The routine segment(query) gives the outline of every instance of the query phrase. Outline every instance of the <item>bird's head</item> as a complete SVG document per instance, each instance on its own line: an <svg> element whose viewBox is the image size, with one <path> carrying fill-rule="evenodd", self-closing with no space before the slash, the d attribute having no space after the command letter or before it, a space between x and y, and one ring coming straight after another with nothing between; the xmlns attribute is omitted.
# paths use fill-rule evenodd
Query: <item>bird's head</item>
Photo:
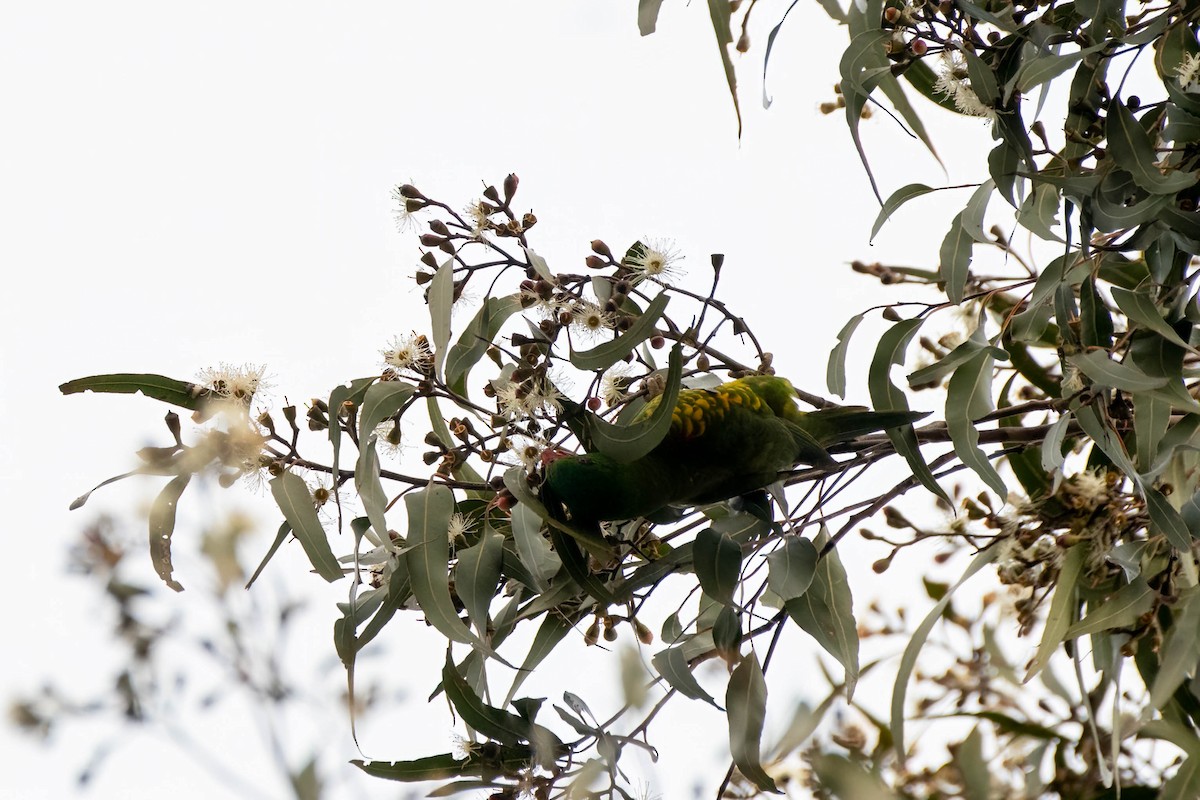
<svg viewBox="0 0 1200 800"><path fill-rule="evenodd" d="M544 451L541 458L545 473L541 491L542 501L551 513L564 519L564 509L573 522L584 523L604 518L606 501L615 489L613 481L615 463L601 454L577 455L555 448Z"/></svg>

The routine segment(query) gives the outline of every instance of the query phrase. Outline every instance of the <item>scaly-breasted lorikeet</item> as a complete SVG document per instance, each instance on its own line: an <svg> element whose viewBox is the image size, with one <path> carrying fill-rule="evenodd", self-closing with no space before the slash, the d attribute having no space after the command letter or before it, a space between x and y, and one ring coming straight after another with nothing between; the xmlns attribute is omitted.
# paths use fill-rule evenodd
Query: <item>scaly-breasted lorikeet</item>
<svg viewBox="0 0 1200 800"><path fill-rule="evenodd" d="M654 514L671 506L691 506L713 503L759 490L777 480L778 473L799 464L819 466L834 463L825 448L871 432L908 424L925 415L908 411L874 412L861 407L841 407L804 412L797 406L795 389L787 379L759 374L734 380L712 389L681 390L666 437L648 454L624 465L598 452L582 455L548 454L541 497L554 514L564 506L573 522L585 526L604 520L621 520ZM656 397L636 417L644 420L659 403Z"/></svg>

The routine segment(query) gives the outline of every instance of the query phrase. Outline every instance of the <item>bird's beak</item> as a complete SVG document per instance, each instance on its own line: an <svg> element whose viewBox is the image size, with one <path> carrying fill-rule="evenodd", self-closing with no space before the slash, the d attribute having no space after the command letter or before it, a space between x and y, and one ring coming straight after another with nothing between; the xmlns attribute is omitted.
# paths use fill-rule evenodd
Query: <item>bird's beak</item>
<svg viewBox="0 0 1200 800"><path fill-rule="evenodd" d="M562 448L554 447L550 447L542 451L539 457L543 468L560 459L574 455Z"/></svg>

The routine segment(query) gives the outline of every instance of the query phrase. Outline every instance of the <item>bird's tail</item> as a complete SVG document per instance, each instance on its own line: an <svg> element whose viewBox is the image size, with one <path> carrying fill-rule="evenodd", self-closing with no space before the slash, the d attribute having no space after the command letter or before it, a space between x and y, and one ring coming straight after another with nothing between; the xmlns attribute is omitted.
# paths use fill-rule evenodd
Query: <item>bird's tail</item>
<svg viewBox="0 0 1200 800"><path fill-rule="evenodd" d="M862 435L910 424L926 416L928 412L898 411L872 411L860 406L848 406L819 410L806 413L801 424L806 431L823 446L848 441Z"/></svg>

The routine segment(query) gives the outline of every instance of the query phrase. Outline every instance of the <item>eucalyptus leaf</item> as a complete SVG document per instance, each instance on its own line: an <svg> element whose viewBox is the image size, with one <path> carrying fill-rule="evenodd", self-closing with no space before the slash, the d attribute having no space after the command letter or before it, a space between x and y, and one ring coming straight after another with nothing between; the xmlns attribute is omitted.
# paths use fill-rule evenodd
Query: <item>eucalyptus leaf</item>
<svg viewBox="0 0 1200 800"><path fill-rule="evenodd" d="M1137 462L1142 473L1149 470L1159 449L1160 443L1169 426L1171 414L1170 404L1158 397L1149 394L1137 393L1133 395L1134 413L1134 421L1137 450Z"/></svg>
<svg viewBox="0 0 1200 800"><path fill-rule="evenodd" d="M1000 548L990 547L977 554L957 582L951 586L929 612L914 632L908 643L902 656L892 694L890 730L893 738L893 746L898 758L904 759L906 752L904 731L905 717L905 702L908 684L920 653L930 633L948 605L956 590L981 569L996 559Z"/></svg>
<svg viewBox="0 0 1200 800"><path fill-rule="evenodd" d="M702 700L709 703L715 707L720 708L713 697L698 683L692 673L682 646L673 646L658 652L651 658L651 662L657 672L673 688L685 696L694 699Z"/></svg>
<svg viewBox="0 0 1200 800"><path fill-rule="evenodd" d="M1177 171L1164 174L1156 164L1157 156L1150 138L1122 100L1114 98L1108 107L1107 122L1107 131L1109 149L1116 164L1131 173L1138 186L1154 194L1175 194L1196 184L1198 177L1195 172Z"/></svg>
<svg viewBox="0 0 1200 800"><path fill-rule="evenodd" d="M767 689L761 665L752 650L734 669L728 682L726 700L730 747L733 760L741 774L762 791L777 792L776 784L763 768L761 762L760 743L766 711Z"/></svg>
<svg viewBox="0 0 1200 800"><path fill-rule="evenodd" d="M868 370L868 386L873 406L879 411L892 410L909 410L907 396L891 379L890 370L893 365L904 363L907 347L922 325L924 318L917 318L896 323L881 336ZM910 425L902 428L889 429L886 433L898 453L904 457L915 475L927 489L951 503L949 497L939 485L921 455L915 433Z"/></svg>
<svg viewBox="0 0 1200 800"><path fill-rule="evenodd" d="M272 495L296 537L300 542L316 572L326 580L331 582L343 578L343 571L333 554L323 527L317 515L312 493L302 478L290 472L285 472L269 481Z"/></svg>
<svg viewBox="0 0 1200 800"><path fill-rule="evenodd" d="M149 514L149 547L152 563L156 572L165 585L177 592L183 591L183 586L173 578L172 551L172 538L174 531L178 501L191 479L190 473L174 477L159 494L152 505Z"/></svg>
<svg viewBox="0 0 1200 800"><path fill-rule="evenodd" d="M451 314L454 298L453 272L454 260L448 259L438 268L429 284L427 299L431 321L432 342L434 349L434 365L438 375L442 376L442 367L447 356L447 348L451 335Z"/></svg>
<svg viewBox="0 0 1200 800"><path fill-rule="evenodd" d="M1122 587L1107 598L1098 606L1080 620L1069 627L1065 635L1066 638L1074 638L1117 628L1131 628L1153 605L1157 593L1147 583L1144 579L1139 577Z"/></svg>
<svg viewBox="0 0 1200 800"><path fill-rule="evenodd" d="M456 592L462 600L468 616L481 639L486 637L488 628L488 612L500 578L504 546L504 536L486 529L477 544L457 551L457 563L454 571Z"/></svg>
<svg viewBox="0 0 1200 800"><path fill-rule="evenodd" d="M1200 589L1193 587L1183 591L1173 610L1173 623L1167 632L1159 654L1160 669L1150 689L1150 704L1160 710L1166 705L1189 674L1195 674L1200 657L1200 601L1196 601L1200 593Z"/></svg>
<svg viewBox="0 0 1200 800"><path fill-rule="evenodd" d="M1008 353L1000 348L990 346L973 336L964 341L939 360L908 375L907 380L911 387L930 385L955 372L960 365L979 357L985 356L992 359L1008 360Z"/></svg>
<svg viewBox="0 0 1200 800"><path fill-rule="evenodd" d="M1112 287L1113 298L1120 310L1133 320L1158 334L1173 344L1187 349L1193 352L1197 351L1183 340L1170 324L1163 318L1155 303L1146 293L1130 291L1117 287Z"/></svg>
<svg viewBox="0 0 1200 800"><path fill-rule="evenodd" d="M625 426L612 424L576 405L573 410L580 416L587 435L595 449L621 463L629 463L646 455L658 445L669 432L681 386L682 366L682 348L677 344L671 351L663 394L657 400L657 405L648 416Z"/></svg>
<svg viewBox="0 0 1200 800"><path fill-rule="evenodd" d="M191 410L199 410L204 405L218 396L210 390L197 384L154 374L116 373L79 378L61 384L58 389L64 394L70 394L91 391L99 393L140 393L147 397Z"/></svg>
<svg viewBox="0 0 1200 800"><path fill-rule="evenodd" d="M964 226L964 212L960 212L953 220L949 230L943 240L939 253L939 275L945 286L945 290L949 301L956 304L962 302L964 289L968 278L974 243L971 234Z"/></svg>
<svg viewBox="0 0 1200 800"><path fill-rule="evenodd" d="M696 574L701 587L710 597L724 604L730 604L739 581L742 561L741 547L729 536L710 528L705 528L697 534L693 546L693 555Z"/></svg>
<svg viewBox="0 0 1200 800"><path fill-rule="evenodd" d="M1144 487L1143 492L1152 525L1152 530L1165 535L1167 539L1178 551L1189 552L1194 542L1194 535L1188 528L1179 512L1173 507L1168 499L1156 488Z"/></svg>
<svg viewBox="0 0 1200 800"><path fill-rule="evenodd" d="M645 36L655 33L658 14L663 0L639 0L638 5L638 16L637 14L639 32L641 36Z"/></svg>
<svg viewBox="0 0 1200 800"><path fill-rule="evenodd" d="M865 316L861 313L851 318L842 328L837 335L838 343L831 351L829 357L826 377L828 390L839 397L844 399L846 391L846 361L850 339L856 329Z"/></svg>
<svg viewBox="0 0 1200 800"><path fill-rule="evenodd" d="M983 227L986 210L992 194L995 190L995 182L990 179L981 184L972 195L961 214L961 224L964 231L976 242L988 244L994 241L985 231Z"/></svg>
<svg viewBox="0 0 1200 800"><path fill-rule="evenodd" d="M643 312L625 332L611 340L584 351L572 351L570 355L571 364L580 370L591 371L606 369L622 359L641 343L655 334L656 330L655 325L662 314L669 300L668 293L662 292L654 297Z"/></svg>
<svg viewBox="0 0 1200 800"><path fill-rule="evenodd" d="M557 280L545 259L530 248L524 247L523 249L530 265L538 276L547 281L553 283Z"/></svg>
<svg viewBox="0 0 1200 800"><path fill-rule="evenodd" d="M511 703L517 692L527 678L573 629L573 617L564 618L560 613L551 612L544 615L543 620L534 638L526 657L514 675L513 681L505 701L505 705Z"/></svg>
<svg viewBox="0 0 1200 800"><path fill-rule="evenodd" d="M1067 358L1068 362L1077 368L1097 385L1119 389L1133 393L1145 391L1165 386L1169 379L1147 375L1135 366L1113 361L1103 351L1092 351L1085 353L1078 353Z"/></svg>
<svg viewBox="0 0 1200 800"><path fill-rule="evenodd" d="M489 738L506 745L513 745L526 740L544 752L536 753L536 759L543 767L553 764L558 750L562 748L562 743L552 732L515 714L487 705L470 686L447 653L447 659L442 671L442 679L447 698L467 725Z"/></svg>
<svg viewBox="0 0 1200 800"><path fill-rule="evenodd" d="M385 516L385 509L387 505L387 497L382 485L378 453L375 446L377 436L373 434L364 440L360 440L360 454L355 466L355 486L367 517L375 531L379 542L385 541L389 531Z"/></svg>
<svg viewBox="0 0 1200 800"><path fill-rule="evenodd" d="M455 510L453 493L448 487L430 482L427 488L404 495L408 518L407 550L404 555L412 584L412 592L428 622L449 640L465 643L475 643L479 641L460 619L450 596L448 571L449 551L448 531L450 519Z"/></svg>
<svg viewBox="0 0 1200 800"><path fill-rule="evenodd" d="M869 239L873 240L888 219L903 205L911 199L936 191L936 189L920 183L913 183L896 190L884 203L872 227Z"/></svg>
<svg viewBox="0 0 1200 800"><path fill-rule="evenodd" d="M1017 74L1016 88L1023 94L1027 94L1033 89L1057 77L1071 68L1088 56L1103 49L1107 43L1101 43L1069 54L1047 53L1024 62Z"/></svg>
<svg viewBox="0 0 1200 800"><path fill-rule="evenodd" d="M517 555L536 581L540 591L544 592L549 588L550 580L561 568L561 561L542 533L542 519L527 503L519 503L512 510L512 529Z"/></svg>
<svg viewBox="0 0 1200 800"><path fill-rule="evenodd" d="M853 611L853 601L845 570L836 551L830 551L820 558L810 586L804 594L785 603L785 609L792 620L816 640L818 644L841 663L844 670L845 696L852 699L859 675L859 642L857 624ZM822 534L815 542L816 547L822 547L826 537Z"/></svg>
<svg viewBox="0 0 1200 800"><path fill-rule="evenodd" d="M991 797L990 766L983 753L983 741L978 725L953 751L953 760L963 780L964 785L963 800L987 800Z"/></svg>
<svg viewBox="0 0 1200 800"><path fill-rule="evenodd" d="M784 601L792 600L804 594L813 582L818 561L818 553L811 541L800 536L788 536L781 547L765 557L768 565L768 588Z"/></svg>
<svg viewBox="0 0 1200 800"><path fill-rule="evenodd" d="M1045 620L1042 637L1034 657L1030 663L1024 678L1025 684L1045 667L1075 621L1077 611L1076 588L1083 566L1089 554L1090 546L1089 542L1081 542L1069 548L1063 559L1053 597Z"/></svg>
<svg viewBox="0 0 1200 800"><path fill-rule="evenodd" d="M855 33L852 28L852 40L839 61L839 69L847 123L851 136L875 195L882 200L862 144L859 128L862 111L870 94L889 66L884 49L889 37L887 32L879 29L867 30Z"/></svg>
<svg viewBox="0 0 1200 800"><path fill-rule="evenodd" d="M478 765L469 759L464 760L456 759L451 752L412 760L391 762L355 760L349 762L373 777L408 782L427 781L476 774L479 769Z"/></svg>
<svg viewBox="0 0 1200 800"><path fill-rule="evenodd" d="M1018 224L1046 241L1063 242L1062 238L1053 229L1059 224L1057 218L1061 201L1058 189L1051 184L1039 182L1021 205L1017 217Z"/></svg>
<svg viewBox="0 0 1200 800"><path fill-rule="evenodd" d="M993 360L984 351L956 369L947 386L946 415L947 427L956 453L962 462L967 465L1001 498L1007 498L1007 485L978 446L979 432L973 420L988 414L994 407L990 393L992 388Z"/></svg>
<svg viewBox="0 0 1200 800"><path fill-rule="evenodd" d="M471 369L487 351L494 341L500 330L510 317L522 309L519 293L501 297L488 297L481 305L476 315L463 331L460 337L450 349L446 359L445 370L445 381L457 394L465 395L467 378Z"/></svg>
<svg viewBox="0 0 1200 800"><path fill-rule="evenodd" d="M1055 472L1061 467L1065 459L1062 451L1062 447L1071 419L1070 411L1064 413L1051 425L1041 446L1041 463L1044 470L1049 473Z"/></svg>
<svg viewBox="0 0 1200 800"><path fill-rule="evenodd" d="M729 0L708 0L710 19L716 37L728 88L738 122L738 136L740 140L742 129L742 121L738 97L736 76L729 48L733 41L733 37L730 25L730 20L732 13Z"/></svg>

